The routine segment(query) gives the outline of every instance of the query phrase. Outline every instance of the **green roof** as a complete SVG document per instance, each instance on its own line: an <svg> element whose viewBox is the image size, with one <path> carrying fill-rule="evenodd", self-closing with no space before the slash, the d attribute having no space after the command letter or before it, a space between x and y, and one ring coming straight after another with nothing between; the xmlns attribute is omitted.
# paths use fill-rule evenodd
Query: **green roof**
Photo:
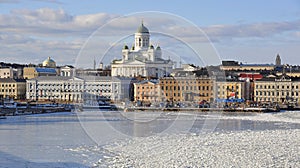
<svg viewBox="0 0 300 168"><path fill-rule="evenodd" d="M149 33L149 30L142 24L144 23L142 23L137 30L137 33Z"/></svg>

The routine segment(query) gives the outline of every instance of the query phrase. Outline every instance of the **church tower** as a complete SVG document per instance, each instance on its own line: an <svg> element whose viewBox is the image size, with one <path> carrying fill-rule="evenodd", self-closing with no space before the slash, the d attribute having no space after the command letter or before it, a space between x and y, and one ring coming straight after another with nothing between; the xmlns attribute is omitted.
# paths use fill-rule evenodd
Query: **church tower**
<svg viewBox="0 0 300 168"><path fill-rule="evenodd" d="M277 66L281 66L281 59L279 54L277 54L275 64Z"/></svg>
<svg viewBox="0 0 300 168"><path fill-rule="evenodd" d="M137 32L135 34L135 51L137 51L143 49L148 49L150 40L150 34L148 29L144 26L143 21L137 30Z"/></svg>

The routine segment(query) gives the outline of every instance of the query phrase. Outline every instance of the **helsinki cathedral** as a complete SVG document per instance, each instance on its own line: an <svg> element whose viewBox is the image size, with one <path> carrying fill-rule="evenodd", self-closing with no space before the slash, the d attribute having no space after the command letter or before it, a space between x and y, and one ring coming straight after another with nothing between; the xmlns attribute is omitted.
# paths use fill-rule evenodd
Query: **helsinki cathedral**
<svg viewBox="0 0 300 168"><path fill-rule="evenodd" d="M150 42L150 35L149 30L145 27L142 22L134 36L134 45L130 48L125 44L122 50L122 59L116 60L111 61L111 72L112 76L136 77L137 76L151 77L155 77L159 78L170 74L172 70L174 63L169 59L167 60L162 58L162 52L160 46L154 47Z"/></svg>

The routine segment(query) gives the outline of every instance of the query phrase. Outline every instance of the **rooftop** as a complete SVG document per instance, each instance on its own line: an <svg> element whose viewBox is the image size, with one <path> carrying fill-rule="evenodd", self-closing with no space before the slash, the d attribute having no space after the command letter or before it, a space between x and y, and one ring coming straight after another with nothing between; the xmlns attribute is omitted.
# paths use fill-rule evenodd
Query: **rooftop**
<svg viewBox="0 0 300 168"><path fill-rule="evenodd" d="M35 68L38 73L52 73L56 74L56 70L53 68Z"/></svg>
<svg viewBox="0 0 300 168"><path fill-rule="evenodd" d="M23 82L25 83L27 81L24 79L20 79L6 78L0 78L0 83L10 83Z"/></svg>

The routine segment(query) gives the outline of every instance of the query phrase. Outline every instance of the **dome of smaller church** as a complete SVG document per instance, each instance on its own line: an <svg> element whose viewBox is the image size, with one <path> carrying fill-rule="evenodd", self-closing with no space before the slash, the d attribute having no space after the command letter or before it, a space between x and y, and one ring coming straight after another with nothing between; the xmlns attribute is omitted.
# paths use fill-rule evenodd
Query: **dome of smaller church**
<svg viewBox="0 0 300 168"><path fill-rule="evenodd" d="M137 30L137 33L149 33L149 32L148 28L145 27L143 23L142 23Z"/></svg>
<svg viewBox="0 0 300 168"><path fill-rule="evenodd" d="M157 46L156 50L161 50L160 46Z"/></svg>
<svg viewBox="0 0 300 168"><path fill-rule="evenodd" d="M152 45L149 46L150 49L154 49L154 46Z"/></svg>
<svg viewBox="0 0 300 168"><path fill-rule="evenodd" d="M127 45L124 45L123 49L129 49Z"/></svg>
<svg viewBox="0 0 300 168"><path fill-rule="evenodd" d="M46 67L56 67L56 62L52 59L49 57L44 61L43 62L43 66Z"/></svg>

